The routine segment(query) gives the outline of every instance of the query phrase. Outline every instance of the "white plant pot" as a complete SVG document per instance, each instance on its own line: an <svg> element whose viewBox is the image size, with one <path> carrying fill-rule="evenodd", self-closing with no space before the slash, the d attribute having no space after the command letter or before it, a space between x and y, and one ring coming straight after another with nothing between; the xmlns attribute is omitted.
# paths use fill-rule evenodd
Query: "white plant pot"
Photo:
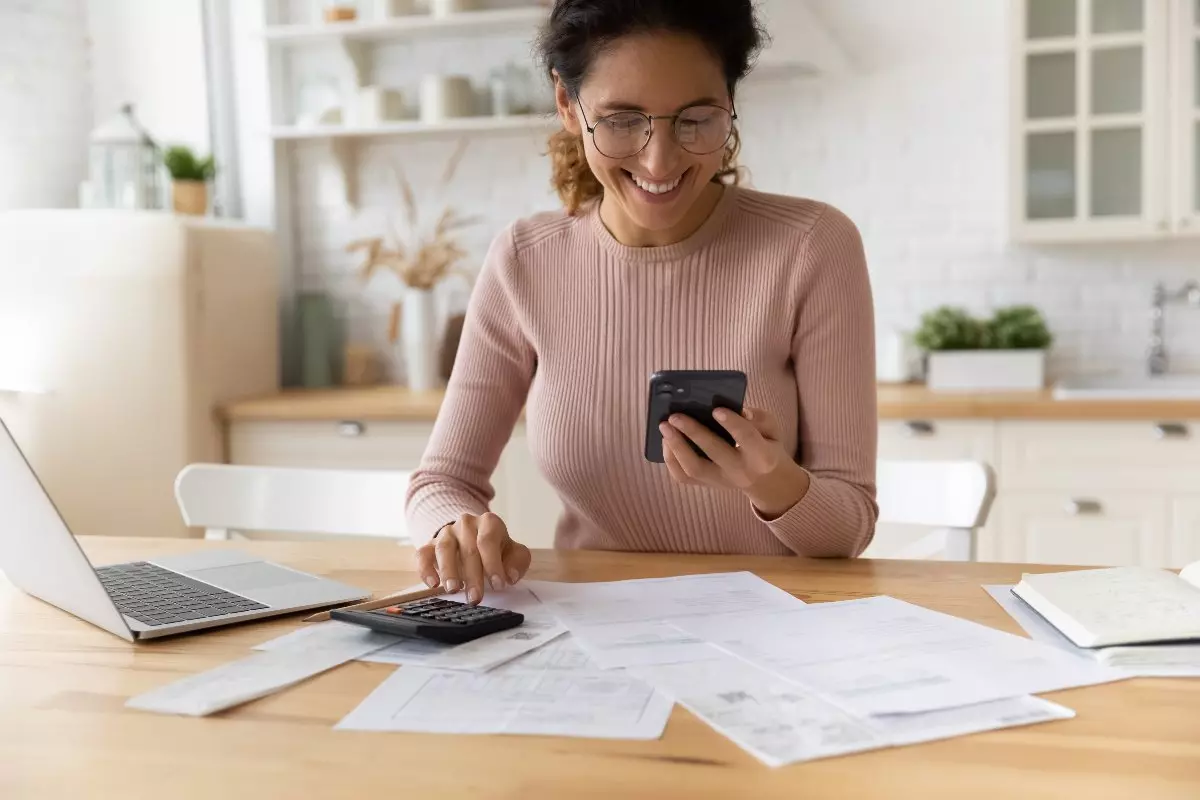
<svg viewBox="0 0 1200 800"><path fill-rule="evenodd" d="M434 292L430 290L407 288L404 295L401 316L401 344L405 364L406 384L412 391L430 391L439 385L438 369L437 312Z"/></svg>
<svg viewBox="0 0 1200 800"><path fill-rule="evenodd" d="M930 391L941 392L998 391L1037 391L1045 386L1045 350L979 350L975 351L946 351L929 353L926 383Z"/></svg>

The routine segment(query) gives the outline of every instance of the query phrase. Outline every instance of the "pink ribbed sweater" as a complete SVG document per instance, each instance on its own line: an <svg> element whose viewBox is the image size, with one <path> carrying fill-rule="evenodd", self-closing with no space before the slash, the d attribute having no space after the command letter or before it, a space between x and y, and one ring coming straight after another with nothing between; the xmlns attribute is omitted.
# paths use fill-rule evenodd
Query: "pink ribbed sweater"
<svg viewBox="0 0 1200 800"><path fill-rule="evenodd" d="M835 208L817 202L728 187L708 220L687 240L665 247L637 248L619 244L601 222L596 203L573 218L559 211L515 222L494 241L473 292L453 374L427 450L411 482L407 503L409 528L418 544L464 512L483 514L493 494L490 477L524 406L532 456L566 508L556 529L556 547L669 552L851 556L861 553L872 537L877 513L874 480L877 431L872 296L860 238L854 224ZM662 465L643 461L649 375L663 369L740 369L748 375L747 405L769 409L782 423L784 444L811 476L811 486L801 502L769 522L738 491L677 485ZM527 532L510 530L519 542Z"/></svg>

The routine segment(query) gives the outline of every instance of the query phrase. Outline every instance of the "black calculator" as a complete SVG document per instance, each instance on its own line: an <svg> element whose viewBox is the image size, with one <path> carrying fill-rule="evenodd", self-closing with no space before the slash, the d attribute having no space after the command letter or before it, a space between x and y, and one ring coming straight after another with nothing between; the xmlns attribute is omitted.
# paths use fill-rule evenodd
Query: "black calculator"
<svg viewBox="0 0 1200 800"><path fill-rule="evenodd" d="M402 636L423 638L449 644L460 644L487 635L519 626L525 621L521 613L481 606L473 606L439 598L427 598L371 611L331 610L331 619L364 626L383 633Z"/></svg>

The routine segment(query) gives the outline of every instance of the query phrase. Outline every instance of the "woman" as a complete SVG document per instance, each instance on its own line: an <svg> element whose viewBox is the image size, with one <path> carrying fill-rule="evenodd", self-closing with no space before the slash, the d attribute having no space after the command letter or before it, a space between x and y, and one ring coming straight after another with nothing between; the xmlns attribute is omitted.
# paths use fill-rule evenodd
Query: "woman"
<svg viewBox="0 0 1200 800"><path fill-rule="evenodd" d="M531 453L566 508L556 530L556 547L671 552L855 557L870 543L876 518L875 487L876 418L872 297L860 237L850 219L823 203L737 189L734 89L748 71L760 41L751 0L557 0L540 41L563 128L550 139L553 181L565 210L516 221L494 241L479 276L441 413L406 500L421 579L480 601L487 587L498 589L518 582L530 566L531 553L489 508L490 476L524 406ZM735 448L685 416L663 424L666 465L643 460L648 376L665 369L740 369L748 375L746 410L718 419L738 443ZM696 455L689 439L712 459Z"/></svg>

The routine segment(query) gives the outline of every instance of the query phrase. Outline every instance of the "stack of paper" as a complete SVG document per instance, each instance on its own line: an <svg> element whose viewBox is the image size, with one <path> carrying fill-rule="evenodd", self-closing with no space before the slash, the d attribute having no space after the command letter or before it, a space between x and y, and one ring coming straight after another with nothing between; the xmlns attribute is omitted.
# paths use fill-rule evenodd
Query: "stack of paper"
<svg viewBox="0 0 1200 800"><path fill-rule="evenodd" d="M1068 652L1080 658L1100 663L1118 670L1130 677L1200 677L1200 644L1157 644L1087 648L1077 646L1012 592L1012 585L989 585L983 587L1032 639Z"/></svg>

